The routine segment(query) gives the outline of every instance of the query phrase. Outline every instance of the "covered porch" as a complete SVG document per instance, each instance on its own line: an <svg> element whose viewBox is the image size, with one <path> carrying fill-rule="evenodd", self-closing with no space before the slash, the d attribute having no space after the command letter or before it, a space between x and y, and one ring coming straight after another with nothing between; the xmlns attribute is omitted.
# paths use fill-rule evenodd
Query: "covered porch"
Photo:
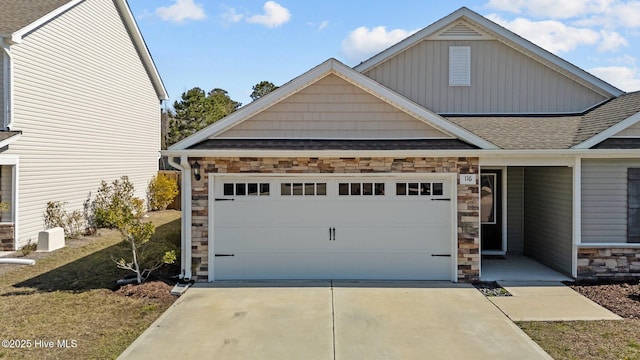
<svg viewBox="0 0 640 360"><path fill-rule="evenodd" d="M497 158L481 167L480 176L481 260L480 280L485 281L565 281L575 279L575 249L573 236L574 232L574 158L562 159L518 160L502 161L508 165L497 165Z"/></svg>

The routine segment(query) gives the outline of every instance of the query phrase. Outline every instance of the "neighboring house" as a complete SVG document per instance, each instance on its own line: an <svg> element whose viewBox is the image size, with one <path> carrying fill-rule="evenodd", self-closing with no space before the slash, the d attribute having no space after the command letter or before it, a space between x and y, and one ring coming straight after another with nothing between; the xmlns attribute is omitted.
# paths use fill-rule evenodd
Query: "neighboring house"
<svg viewBox="0 0 640 360"><path fill-rule="evenodd" d="M524 254L556 270L578 278L640 276L640 180L640 92L627 94L466 8L460 9L352 69L332 58L218 122L171 147L165 154L191 176L183 176L183 269L185 277L205 281L232 279L415 279L473 281L482 277L482 255Z"/></svg>
<svg viewBox="0 0 640 360"><path fill-rule="evenodd" d="M101 180L111 181L127 174L136 187L138 196L144 197L148 182L157 170L157 161L160 149L160 117L162 100L167 99L167 94L126 1L122 0L0 0L0 41L2 45L0 73L0 108L4 131L0 132L0 167L1 201L10 203L10 212L3 215L0 227L2 250L14 250L28 243L37 241L39 231L43 231L43 214L48 201L67 201L67 210L82 209L83 203L100 185Z"/></svg>

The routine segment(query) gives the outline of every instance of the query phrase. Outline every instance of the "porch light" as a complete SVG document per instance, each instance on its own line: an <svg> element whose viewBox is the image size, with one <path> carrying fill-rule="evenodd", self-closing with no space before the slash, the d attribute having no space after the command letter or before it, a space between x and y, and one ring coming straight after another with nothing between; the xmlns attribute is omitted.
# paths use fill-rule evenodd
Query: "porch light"
<svg viewBox="0 0 640 360"><path fill-rule="evenodd" d="M201 165L197 162L199 161L195 161L195 162L192 166L195 180L198 181L201 179L200 170Z"/></svg>

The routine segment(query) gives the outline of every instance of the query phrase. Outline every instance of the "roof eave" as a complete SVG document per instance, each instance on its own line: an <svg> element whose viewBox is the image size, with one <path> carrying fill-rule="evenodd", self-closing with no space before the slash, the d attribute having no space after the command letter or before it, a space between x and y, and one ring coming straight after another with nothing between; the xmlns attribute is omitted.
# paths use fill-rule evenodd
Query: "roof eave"
<svg viewBox="0 0 640 360"><path fill-rule="evenodd" d="M116 0L115 3L119 10L126 25L130 31L131 37L148 72L159 100L167 100L169 96L155 64L137 24L129 6L126 0Z"/></svg>
<svg viewBox="0 0 640 360"><path fill-rule="evenodd" d="M603 141L626 129L627 128L640 122L640 112L638 112L624 120L612 126L590 138L572 147L572 149L589 149Z"/></svg>
<svg viewBox="0 0 640 360"><path fill-rule="evenodd" d="M73 0L57 8L24 27L11 34L11 41L14 43L20 43L25 35L63 13L79 4L80 3L86 0Z"/></svg>

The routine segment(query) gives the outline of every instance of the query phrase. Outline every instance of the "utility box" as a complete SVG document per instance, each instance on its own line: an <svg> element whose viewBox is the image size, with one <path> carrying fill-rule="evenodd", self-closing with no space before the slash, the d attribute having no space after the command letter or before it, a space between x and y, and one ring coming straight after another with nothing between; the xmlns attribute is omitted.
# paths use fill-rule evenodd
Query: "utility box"
<svg viewBox="0 0 640 360"><path fill-rule="evenodd" d="M39 232L38 239L37 247L37 251L41 251L48 252L56 250L65 247L65 242L64 229L60 227L56 227L43 231Z"/></svg>

